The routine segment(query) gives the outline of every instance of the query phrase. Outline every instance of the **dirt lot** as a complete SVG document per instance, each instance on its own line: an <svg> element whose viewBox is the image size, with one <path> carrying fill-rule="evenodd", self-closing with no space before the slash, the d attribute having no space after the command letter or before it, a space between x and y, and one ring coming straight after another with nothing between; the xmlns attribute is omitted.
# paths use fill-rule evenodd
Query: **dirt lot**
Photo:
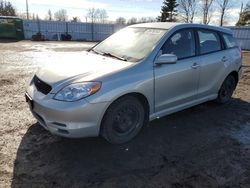
<svg viewBox="0 0 250 188"><path fill-rule="evenodd" d="M231 104L219 106L212 102L206 103L168 116L152 122L130 143L120 146L110 145L101 138L94 138L73 140L60 138L52 135L39 126L29 111L24 99L25 88L33 73L46 62L75 55L79 55L81 51L94 44L89 43L59 42L48 42L44 43L32 42L20 42L16 43L0 43L0 170L0 187L114 187L171 187L175 188L190 187L250 187L250 53L244 53L244 74L238 86Z"/></svg>

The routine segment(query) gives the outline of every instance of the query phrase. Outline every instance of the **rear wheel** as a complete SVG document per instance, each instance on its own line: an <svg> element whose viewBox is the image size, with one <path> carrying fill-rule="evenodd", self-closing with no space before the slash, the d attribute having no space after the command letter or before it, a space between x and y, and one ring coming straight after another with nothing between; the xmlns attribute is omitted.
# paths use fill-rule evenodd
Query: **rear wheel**
<svg viewBox="0 0 250 188"><path fill-rule="evenodd" d="M120 144L125 143L129 141L135 137L138 134L142 127L146 118L145 117L145 110L141 102L136 98L132 96L126 96L114 102L108 109L103 119L101 133L104 138L109 142L113 144Z"/></svg>
<svg viewBox="0 0 250 188"><path fill-rule="evenodd" d="M219 91L218 96L216 101L221 104L223 104L229 102L231 98L236 87L236 81L234 77L235 76L229 75L224 81Z"/></svg>

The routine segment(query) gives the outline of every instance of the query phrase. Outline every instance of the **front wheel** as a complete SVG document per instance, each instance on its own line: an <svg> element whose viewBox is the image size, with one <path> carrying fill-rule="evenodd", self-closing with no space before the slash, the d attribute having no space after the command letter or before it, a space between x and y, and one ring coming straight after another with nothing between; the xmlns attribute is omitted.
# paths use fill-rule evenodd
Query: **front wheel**
<svg viewBox="0 0 250 188"><path fill-rule="evenodd" d="M219 91L218 96L216 100L219 104L223 104L229 102L231 98L236 87L236 82L235 78L231 75L229 75L224 81Z"/></svg>
<svg viewBox="0 0 250 188"><path fill-rule="evenodd" d="M136 98L132 96L128 96L117 100L110 106L105 114L102 124L101 131L101 135L109 142L113 144L122 144L127 142L134 138L139 132L141 129L143 125L146 118L145 117L145 110L141 102Z"/></svg>

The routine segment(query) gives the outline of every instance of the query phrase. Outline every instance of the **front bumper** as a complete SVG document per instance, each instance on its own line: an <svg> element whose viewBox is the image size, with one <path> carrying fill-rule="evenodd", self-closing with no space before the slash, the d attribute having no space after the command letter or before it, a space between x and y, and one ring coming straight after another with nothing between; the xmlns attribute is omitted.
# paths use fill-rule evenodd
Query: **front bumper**
<svg viewBox="0 0 250 188"><path fill-rule="evenodd" d="M26 100L32 100L30 107L30 109L33 115L44 128L54 134L65 137L73 138L90 137L94 137L99 135L101 120L108 104L106 103L97 103L93 104L88 102L84 99L74 102L67 102L59 101L52 99L54 94L45 95L36 90L35 86L32 85L28 87L26 94L27 95Z"/></svg>

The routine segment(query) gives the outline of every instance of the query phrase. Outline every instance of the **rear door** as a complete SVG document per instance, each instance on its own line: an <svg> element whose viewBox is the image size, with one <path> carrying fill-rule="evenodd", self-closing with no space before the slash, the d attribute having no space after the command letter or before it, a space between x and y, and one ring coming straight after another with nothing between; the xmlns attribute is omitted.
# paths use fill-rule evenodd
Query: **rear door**
<svg viewBox="0 0 250 188"><path fill-rule="evenodd" d="M166 42L163 46L161 50L163 54L174 54L178 57L178 61L174 64L166 64L159 66L155 66L154 70L155 76L155 109L156 113L161 111L166 110L173 108L177 108L186 104L194 100L197 93L199 76L199 57L196 57L195 38L194 31L191 29L186 29L184 30L180 30L174 33Z"/></svg>
<svg viewBox="0 0 250 188"><path fill-rule="evenodd" d="M221 78L222 75L224 75L226 65L229 64L230 58L230 57L229 53L225 50L219 33L215 31L211 30L202 29L198 29L197 32L198 43L199 47L200 61L200 77L198 93L198 98L205 98L209 96L210 95L215 94L219 91L217 91L218 82Z"/></svg>
<svg viewBox="0 0 250 188"><path fill-rule="evenodd" d="M225 45L225 49L227 50L227 53L230 57L231 63L237 67L241 66L241 51L239 47L237 45L235 38L234 39L233 35L224 33L222 35Z"/></svg>

